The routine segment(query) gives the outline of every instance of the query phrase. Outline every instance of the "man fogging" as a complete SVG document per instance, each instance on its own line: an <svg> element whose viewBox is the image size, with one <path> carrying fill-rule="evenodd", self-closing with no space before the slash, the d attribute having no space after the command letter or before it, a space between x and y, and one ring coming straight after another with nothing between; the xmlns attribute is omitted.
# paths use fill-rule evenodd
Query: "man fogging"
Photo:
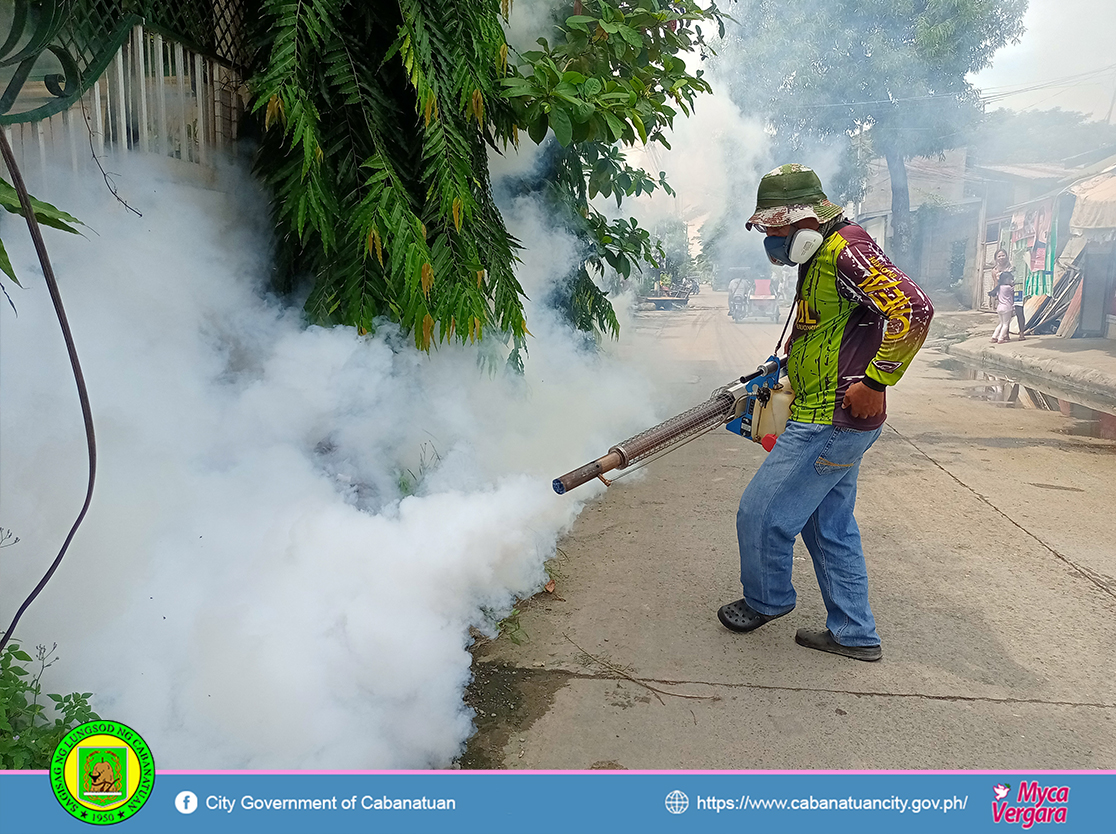
<svg viewBox="0 0 1116 834"><path fill-rule="evenodd" d="M862 456L878 437L886 417L886 388L898 382L924 341L934 311L926 294L887 258L872 238L859 226L844 219L840 207L829 202L815 173L801 164L783 165L761 178L755 212L745 226L765 232L764 248L773 263L799 267L793 327L784 351L793 399L786 427L743 493L737 517L743 597L717 611L722 625L735 632L750 632L794 609L797 595L791 581L794 538L800 533L810 553L828 615L825 630L797 630L797 644L865 661L880 660L883 650L869 602L866 565L854 512L857 479Z"/></svg>
<svg viewBox="0 0 1116 834"><path fill-rule="evenodd" d="M814 171L794 163L765 174L759 186L756 211L745 226L765 231L764 248L773 264L798 267L790 339L754 372L716 390L707 401L612 447L606 455L553 480L558 495L596 478L610 484L604 474L616 469L630 471L722 425L761 444L769 453L743 493L737 518L743 597L718 609L718 619L729 630L748 633L794 609L797 596L791 582L794 540L800 533L810 552L828 614L825 630L798 630L795 639L800 645L870 662L882 658L882 649L869 603L866 565L854 511L860 459L880 434L885 418L885 389L898 382L925 339L933 313L929 299L913 281L896 267L861 227L843 218L841 208L828 200Z"/></svg>

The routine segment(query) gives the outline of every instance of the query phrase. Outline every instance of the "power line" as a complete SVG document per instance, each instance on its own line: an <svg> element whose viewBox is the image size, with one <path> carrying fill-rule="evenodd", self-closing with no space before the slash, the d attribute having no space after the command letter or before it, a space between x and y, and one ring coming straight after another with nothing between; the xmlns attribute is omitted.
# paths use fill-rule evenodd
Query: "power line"
<svg viewBox="0 0 1116 834"><path fill-rule="evenodd" d="M1039 83L1013 88L1009 86L982 88L978 99L985 103L995 103L1004 99L1019 95L1060 86L1067 87L1080 86L1085 81L1115 70L1116 63L1100 68ZM892 104L913 101L924 101L938 99L954 99L967 95L965 92L930 94L915 96L868 100L835 102L816 104L793 104L789 106L801 109L823 109L835 107L845 107L876 104Z"/></svg>
<svg viewBox="0 0 1116 834"><path fill-rule="evenodd" d="M790 105L790 106L805 109L815 109L873 104L890 104L907 101L911 101L926 100L940 98L955 98L963 94L959 93L951 93L949 94L930 94L922 96L905 97L871 100L838 102L832 103L808 105Z"/></svg>
<svg viewBox="0 0 1116 834"><path fill-rule="evenodd" d="M1096 69L1040 82L1020 86L1014 85L992 86L981 88L992 97L1003 95L1012 95L1037 89L1069 83L1116 70L1116 63Z"/></svg>

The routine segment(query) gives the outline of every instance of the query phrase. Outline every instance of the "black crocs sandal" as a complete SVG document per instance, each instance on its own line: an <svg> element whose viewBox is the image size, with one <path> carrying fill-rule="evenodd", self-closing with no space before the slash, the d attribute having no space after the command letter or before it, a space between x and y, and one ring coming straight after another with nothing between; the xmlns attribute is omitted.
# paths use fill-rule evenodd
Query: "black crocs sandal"
<svg viewBox="0 0 1116 834"><path fill-rule="evenodd" d="M718 611L718 619L728 629L735 632L744 633L750 632L771 621L790 612L773 615L766 615L752 609L743 598L739 600L722 606Z"/></svg>
<svg viewBox="0 0 1116 834"><path fill-rule="evenodd" d="M868 662L879 661L882 657L882 649L880 645L859 647L847 646L837 643L828 629L821 631L813 631L799 628L795 636L796 643L802 646Z"/></svg>

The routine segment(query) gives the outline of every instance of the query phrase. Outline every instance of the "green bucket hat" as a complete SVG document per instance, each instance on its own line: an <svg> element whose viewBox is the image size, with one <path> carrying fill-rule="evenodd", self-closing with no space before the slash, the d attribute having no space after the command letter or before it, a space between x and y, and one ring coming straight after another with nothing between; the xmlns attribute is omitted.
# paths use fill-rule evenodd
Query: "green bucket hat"
<svg viewBox="0 0 1116 834"><path fill-rule="evenodd" d="M823 224L842 213L841 207L829 201L815 172L804 165L793 163L783 165L766 174L761 180L758 189L756 210L746 223L746 228L750 230L755 225L768 228L788 225L811 216Z"/></svg>

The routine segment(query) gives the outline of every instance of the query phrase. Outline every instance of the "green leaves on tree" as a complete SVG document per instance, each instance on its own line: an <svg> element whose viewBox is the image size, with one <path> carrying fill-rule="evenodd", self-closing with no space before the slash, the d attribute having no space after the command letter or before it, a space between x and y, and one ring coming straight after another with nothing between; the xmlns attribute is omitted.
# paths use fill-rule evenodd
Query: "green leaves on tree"
<svg viewBox="0 0 1116 834"><path fill-rule="evenodd" d="M507 55L497 4L414 0L372 5L348 0L311 0L301 4L264 0L264 22L255 35L263 66L252 81L253 105L265 131L255 166L276 194L273 211L280 240L280 288L292 288L300 275L313 276L306 308L313 322L348 325L369 333L381 316L402 324L422 350L444 340L475 341L492 328L521 340L525 333L520 287L513 273L515 245L496 210L489 187L485 146L513 132L497 89Z"/></svg>
<svg viewBox="0 0 1116 834"><path fill-rule="evenodd" d="M749 83L735 87L732 96L743 111L765 115L775 146L788 155L779 162L793 161L792 155L808 138L821 136L861 142L861 161L884 155L892 173L895 249L905 250L909 213L909 196L905 187L905 160L965 145L969 131L982 117L979 93L966 78L989 64L996 50L1020 37L1026 0L941 0L934 2L858 0L824 3L785 3L774 0L740 0L738 16L745 21L723 49L748 67Z"/></svg>
<svg viewBox="0 0 1116 834"><path fill-rule="evenodd" d="M80 234L76 226L83 225L80 220L50 204L31 196L32 208L38 221L41 225L75 234ZM0 178L0 207L12 214L24 216L24 211L14 187ZM19 286L20 284L2 241L0 239L0 270Z"/></svg>
<svg viewBox="0 0 1116 834"><path fill-rule="evenodd" d="M591 192L620 197L649 191L663 183L630 168L610 150L617 144L662 142L678 111L689 113L696 95L709 90L699 71L690 74L680 54L705 48L697 23L721 18L715 6L703 10L690 0L633 0L591 3L556 27L555 37L512 61L500 20L511 8L494 0L401 0L371 4L348 0L263 0L263 16L254 33L258 69L252 81L252 107L264 131L255 166L274 193L273 213L280 245L278 287L291 290L303 275L313 280L306 307L312 321L372 330L380 316L398 322L425 351L441 340L475 341L491 331L514 344L515 355L527 336L522 290L513 272L517 249L495 205L489 182L487 151L517 144L522 130L538 144L552 131L560 148L575 160L563 169L571 176L553 183L589 235L607 227L588 207L587 177L595 176ZM617 235L611 245L598 238L588 265L639 263L651 250L638 236ZM606 328L612 329L603 294L588 305ZM592 167L600 159L614 160L598 171Z"/></svg>
<svg viewBox="0 0 1116 834"><path fill-rule="evenodd" d="M649 194L660 188L673 195L663 173L656 177L627 163L623 147L656 142L669 149L667 135L678 112L689 115L699 94L711 91L700 69L691 71L682 55L692 60L712 53L701 36L700 23L724 20L715 4L703 9L695 3L640 0L633 2L592 2L556 25L551 38L538 39L539 50L524 51L501 85L517 122L526 123L531 140L541 144L551 130L559 147L548 154L532 190L545 200L553 217L582 241L586 254L583 263L573 268L556 300L576 328L616 335L619 328L610 303L591 275L604 276L607 265L624 281L643 264L659 264L663 250L633 219L607 220L590 202L600 196L615 199L618 208L625 198Z"/></svg>

